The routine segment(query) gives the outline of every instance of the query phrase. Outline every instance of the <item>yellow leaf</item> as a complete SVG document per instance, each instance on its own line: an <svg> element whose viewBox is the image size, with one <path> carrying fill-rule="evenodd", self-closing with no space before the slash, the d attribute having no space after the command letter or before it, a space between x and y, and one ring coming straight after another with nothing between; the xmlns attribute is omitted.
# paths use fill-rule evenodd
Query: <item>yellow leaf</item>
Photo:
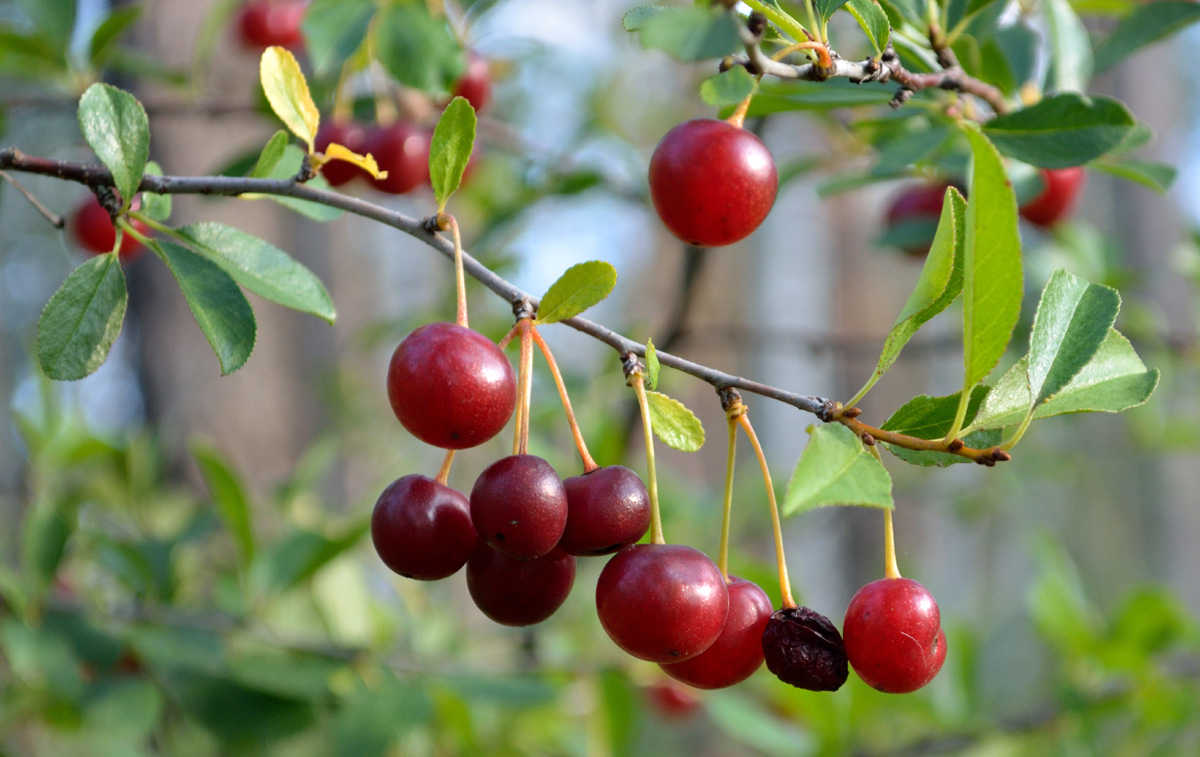
<svg viewBox="0 0 1200 757"><path fill-rule="evenodd" d="M313 150L313 144L319 125L319 113L311 95L301 68L293 55L283 47L275 46L266 49L261 58L260 77L264 92L274 112L292 132L307 143L310 155Z"/></svg>
<svg viewBox="0 0 1200 757"><path fill-rule="evenodd" d="M312 161L314 168L319 168L329 162L335 160L349 162L371 174L376 179L383 179L387 177L387 171L381 171L376 161L372 155L360 155L339 144L331 143L326 148L323 155L316 156Z"/></svg>

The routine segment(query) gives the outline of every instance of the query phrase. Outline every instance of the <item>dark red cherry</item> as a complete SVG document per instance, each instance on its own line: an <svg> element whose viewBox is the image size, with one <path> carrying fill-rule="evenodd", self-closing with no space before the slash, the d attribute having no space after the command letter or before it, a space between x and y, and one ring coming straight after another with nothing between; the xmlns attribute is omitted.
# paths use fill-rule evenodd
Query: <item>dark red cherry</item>
<svg viewBox="0 0 1200 757"><path fill-rule="evenodd" d="M480 111L490 102L491 92L491 75L489 66L486 60L473 51L468 53L468 61L466 69L455 82L452 88L452 97L460 96L465 97L476 112Z"/></svg>
<svg viewBox="0 0 1200 757"><path fill-rule="evenodd" d="M917 581L905 578L884 578L865 585L853 597L848 607L843 627L846 652L851 665L862 680L878 690L890 693L907 693L917 690L929 683L941 669L946 653L946 637L941 627L939 608L931 593Z"/></svg>
<svg viewBox="0 0 1200 757"><path fill-rule="evenodd" d="M315 138L315 149L319 152L323 152L333 143L339 144L358 154L364 154L366 151L367 131L362 125L354 121L335 121L322 124ZM358 177L370 179L369 174L351 163L339 160L334 160L322 166L321 173L332 186L341 186Z"/></svg>
<svg viewBox="0 0 1200 757"><path fill-rule="evenodd" d="M885 219L889 240L910 256L922 258L927 255L935 235L942 211L946 189L951 185L945 182L935 182L907 187L893 198L886 212Z"/></svg>
<svg viewBox="0 0 1200 757"><path fill-rule="evenodd" d="M559 545L570 554L581 556L592 556L614 553L622 547L636 542L645 534L650 522L649 496L645 486L635 472L623 466L609 466L563 480L568 504L567 522Z"/></svg>
<svg viewBox="0 0 1200 757"><path fill-rule="evenodd" d="M562 482L551 465L542 458L525 454L502 458L485 469L476 480L470 496L471 517L477 532L494 549L515 559L528 559L542 556L554 549L562 535L567 518L567 496Z"/></svg>
<svg viewBox="0 0 1200 757"><path fill-rule="evenodd" d="M770 617L762 636L762 647L767 668L780 680L795 687L815 691L837 691L848 678L847 654L841 634L828 618L806 607L787 607L776 612Z"/></svg>
<svg viewBox="0 0 1200 757"><path fill-rule="evenodd" d="M497 434L512 415L516 401L516 379L509 361L493 341L470 329L450 323L433 323L418 328L402 341L392 356L387 373L388 398L397 417L407 430L426 443L446 449L463 449L479 445Z"/></svg>
<svg viewBox="0 0 1200 757"><path fill-rule="evenodd" d="M767 216L776 198L778 179L773 157L763 142L753 133L724 121L710 118L696 118L678 125L664 136L652 155L649 168L649 186L653 205L667 228L681 240L697 246L718 246L731 244L744 238L756 229Z"/></svg>
<svg viewBox="0 0 1200 757"><path fill-rule="evenodd" d="M95 194L89 193L77 208L72 219L70 226L77 242L87 251L94 254L110 253L116 244L116 229L108 212L101 204ZM135 258L142 249L141 243L129 233L124 233L118 255L121 261L125 262ZM147 235L151 233L149 228L142 222L134 220L130 224L141 233ZM141 205L137 197L130 206L136 210Z"/></svg>
<svg viewBox="0 0 1200 757"><path fill-rule="evenodd" d="M239 19L240 36L243 43L249 48L264 48L272 46L297 47L302 41L301 24L308 4L306 0L251 0L242 7Z"/></svg>
<svg viewBox="0 0 1200 757"><path fill-rule="evenodd" d="M1020 208L1020 215L1032 223L1042 227L1048 227L1070 214L1080 194L1084 182L1085 172L1082 165L1063 169L1042 169L1041 173L1045 189L1037 197Z"/></svg>
<svg viewBox="0 0 1200 757"><path fill-rule="evenodd" d="M617 645L633 656L658 663L679 662L699 655L716 641L725 625L729 604L728 592L719 569L704 553L685 545L637 544L621 549L606 565L599 576L596 591L597 612L602 626Z"/></svg>
<svg viewBox="0 0 1200 757"><path fill-rule="evenodd" d="M429 182L429 156L431 135L427 131L404 121L369 132L364 149L374 157L380 170L389 172L386 178L373 180L372 185L378 190L393 194L405 194Z"/></svg>
<svg viewBox="0 0 1200 757"><path fill-rule="evenodd" d="M554 613L564 602L571 590L576 572L576 559L558 548L538 558L525 560L512 558L491 549L481 538L467 564L467 584L470 595L478 608L494 622L510 626L527 626L541 622Z"/></svg>
<svg viewBox="0 0 1200 757"><path fill-rule="evenodd" d="M462 568L473 551L477 537L471 522L467 498L459 492L425 476L412 474L396 480L381 493L372 513L371 532L373 543L380 558L391 570L405 577L423 580L436 580L450 576Z"/></svg>
<svg viewBox="0 0 1200 757"><path fill-rule="evenodd" d="M728 687L745 680L759 668L763 661L762 635L774 610L771 601L759 586L747 580L731 576L726 587L729 594L729 612L720 636L710 647L695 657L681 662L662 664L661 668L671 677L696 688L713 689Z"/></svg>

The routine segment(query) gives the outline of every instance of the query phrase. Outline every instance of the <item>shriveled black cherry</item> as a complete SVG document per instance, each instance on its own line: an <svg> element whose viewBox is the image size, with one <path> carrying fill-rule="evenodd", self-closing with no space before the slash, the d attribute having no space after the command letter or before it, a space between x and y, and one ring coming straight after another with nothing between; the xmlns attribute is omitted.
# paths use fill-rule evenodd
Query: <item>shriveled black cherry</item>
<svg viewBox="0 0 1200 757"><path fill-rule="evenodd" d="M511 626L526 626L538 623L549 617L563 604L572 587L576 571L576 559L558 548L539 558L524 560L511 558L492 549L481 538L467 563L467 584L470 595L478 608L495 623Z"/></svg>
<svg viewBox="0 0 1200 757"><path fill-rule="evenodd" d="M796 687L816 691L835 691L843 685L848 676L847 654L843 640L837 629L828 618L805 607L791 607L775 612L769 620L762 636L762 647L767 668L782 681Z"/></svg>
<svg viewBox="0 0 1200 757"><path fill-rule="evenodd" d="M559 545L569 553L580 556L592 556L612 553L629 544L637 542L646 532L650 523L650 504L647 489L636 473L628 468L619 465L598 468L582 475L570 477L563 481L568 500L568 514L566 526Z"/></svg>
<svg viewBox="0 0 1200 757"><path fill-rule="evenodd" d="M372 541L381 560L393 571L405 577L423 580L435 580L447 577L461 569L474 549L477 536L471 521L467 498L461 493L426 476L411 474L396 480L382 492L373 510L371 521Z"/></svg>
<svg viewBox="0 0 1200 757"><path fill-rule="evenodd" d="M515 559L531 559L547 554L558 544L567 520L567 495L562 482L551 465L540 457L526 454L509 456L498 460L483 471L476 480L470 496L471 517L477 532L494 549Z"/></svg>
<svg viewBox="0 0 1200 757"><path fill-rule="evenodd" d="M720 636L710 647L695 657L681 662L661 664L661 668L671 677L696 688L713 689L729 687L750 677L761 665L764 659L762 641L763 633L774 609L770 600L758 584L731 575L726 587L729 594L729 612Z"/></svg>
<svg viewBox="0 0 1200 757"><path fill-rule="evenodd" d="M890 693L908 693L921 688L930 682L942 668L946 654L946 638L940 622L940 611L931 593L920 582L905 578L885 578L867 584L856 593L849 604L843 627L846 652L855 671L866 683L879 690Z"/></svg>

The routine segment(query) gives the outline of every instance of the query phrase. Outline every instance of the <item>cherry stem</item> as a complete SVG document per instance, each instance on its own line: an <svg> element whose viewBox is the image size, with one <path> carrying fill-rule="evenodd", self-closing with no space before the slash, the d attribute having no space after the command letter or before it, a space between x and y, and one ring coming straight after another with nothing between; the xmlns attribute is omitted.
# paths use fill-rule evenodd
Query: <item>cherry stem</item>
<svg viewBox="0 0 1200 757"><path fill-rule="evenodd" d="M768 465L760 443L750 423L747 411L744 410L737 420L747 435L754 449L763 474L772 519L781 594L784 609L796 607L796 603L792 596L786 563L781 524L777 503Z"/></svg>
<svg viewBox="0 0 1200 757"><path fill-rule="evenodd" d="M893 523L893 513L891 509L885 509L884 514L885 578L901 578L896 557ZM882 466L882 457L876 445L870 445L868 448Z"/></svg>
<svg viewBox="0 0 1200 757"><path fill-rule="evenodd" d="M455 455L456 450L451 449L447 451L446 455L436 477L436 481L443 485L447 484L448 478Z"/></svg>
<svg viewBox="0 0 1200 757"><path fill-rule="evenodd" d="M771 56L772 60L779 60L794 52L801 50L813 51L816 53L818 64L824 67L828 68L832 66L832 60L827 45L817 41L808 40L806 41L793 43L783 48Z"/></svg>
<svg viewBox="0 0 1200 757"><path fill-rule="evenodd" d="M518 320L505 336L498 342L498 348L504 350L512 340L518 336L520 332L520 320Z"/></svg>
<svg viewBox="0 0 1200 757"><path fill-rule="evenodd" d="M447 213L440 213L437 217L438 229L451 231L454 250L454 257L456 292L456 323L464 328L468 326L467 302L465 284L465 275L462 257L462 244L459 226L454 216Z"/></svg>
<svg viewBox="0 0 1200 757"><path fill-rule="evenodd" d="M654 449L654 439L648 402L646 395L643 371L639 368L630 375L629 382L636 394L638 401L642 419L647 460L648 491L650 499L651 513L651 542L655 544L665 544L661 520L657 486Z"/></svg>
<svg viewBox="0 0 1200 757"><path fill-rule="evenodd" d="M571 429L575 444L584 465L585 473L589 473L599 467L589 453L575 415L560 371L549 347L535 326L531 326L532 339L543 355L556 384L569 425Z"/></svg>
<svg viewBox="0 0 1200 757"><path fill-rule="evenodd" d="M523 382L520 386L520 393L518 400L523 409L518 430L518 450L516 454L527 455L528 445L532 385L533 343L532 333L533 329L531 320L524 317L521 321L520 341L521 345L520 360L521 358L520 373Z"/></svg>
<svg viewBox="0 0 1200 757"><path fill-rule="evenodd" d="M722 524L719 553L718 566L724 578L728 583L728 547L730 531L737 434L737 419L743 411L740 401L736 407L731 407L727 412L728 437L727 452L727 461Z"/></svg>
<svg viewBox="0 0 1200 757"><path fill-rule="evenodd" d="M727 123L739 128L743 127L745 118L754 95L752 94L741 101L733 113L726 119Z"/></svg>

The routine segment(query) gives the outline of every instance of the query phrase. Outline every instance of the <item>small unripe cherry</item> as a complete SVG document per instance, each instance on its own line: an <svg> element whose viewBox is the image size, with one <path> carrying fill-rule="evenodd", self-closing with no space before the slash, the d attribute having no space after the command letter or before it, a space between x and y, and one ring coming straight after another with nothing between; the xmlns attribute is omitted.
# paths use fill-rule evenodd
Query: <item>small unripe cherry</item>
<svg viewBox="0 0 1200 757"><path fill-rule="evenodd" d="M1030 222L1041 227L1048 227L1070 214L1080 194L1084 182L1085 172L1081 165L1062 169L1041 169L1044 188L1038 196L1020 208L1020 215Z"/></svg>
<svg viewBox="0 0 1200 757"><path fill-rule="evenodd" d="M116 243L116 229L108 212L99 201L95 194L89 193L77 208L70 224L75 239L88 253L99 254L111 252ZM142 245L133 235L126 232L123 236L118 254L121 261L126 262L136 257L142 249ZM140 221L134 220L130 223L138 232L147 235L151 233L149 228ZM136 196L130 208L137 209L140 205L140 201Z"/></svg>
<svg viewBox="0 0 1200 757"><path fill-rule="evenodd" d="M917 690L929 683L941 669L946 655L946 638L941 626L939 608L931 593L917 581L905 578L884 578L865 585L854 595L848 607L843 627L843 638L849 663L862 680L878 690L890 693L907 693Z"/></svg>

